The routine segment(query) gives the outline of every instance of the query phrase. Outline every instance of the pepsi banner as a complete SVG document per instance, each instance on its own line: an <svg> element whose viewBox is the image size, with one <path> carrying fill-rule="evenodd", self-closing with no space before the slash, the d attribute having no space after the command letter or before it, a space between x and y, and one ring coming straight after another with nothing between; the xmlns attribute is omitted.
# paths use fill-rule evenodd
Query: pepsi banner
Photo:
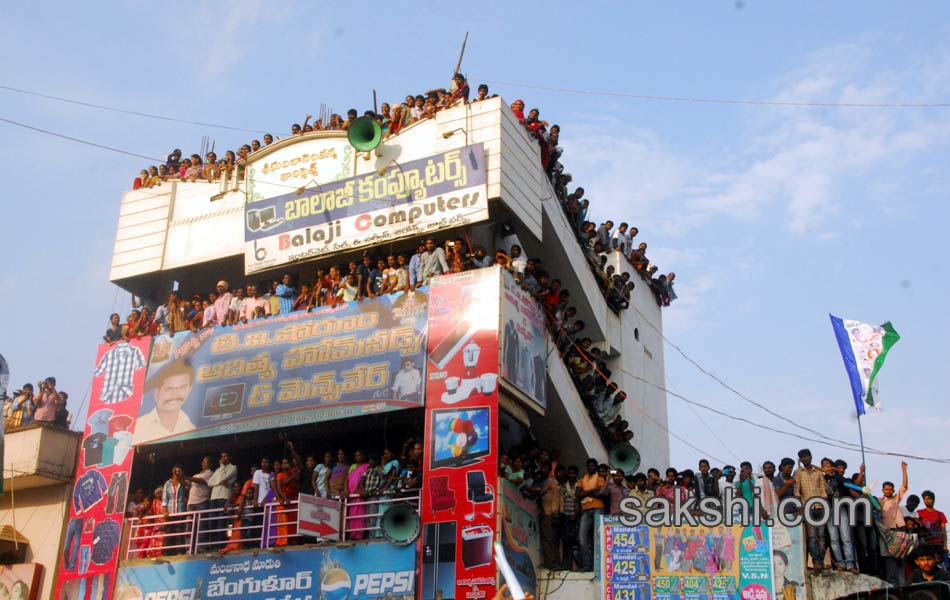
<svg viewBox="0 0 950 600"><path fill-rule="evenodd" d="M252 556L227 556L210 560L202 559L119 568L115 598L176 598L180 600L239 598L246 600L305 600L309 599L342 600L383 598L398 600L415 599L415 546L400 547L379 543L346 548L288 549L282 552Z"/></svg>
<svg viewBox="0 0 950 600"><path fill-rule="evenodd" d="M199 332L155 337L133 441L136 446L157 441L174 441L297 425L422 406L428 302L426 289L323 308L312 312L300 311L229 327L217 327Z"/></svg>
<svg viewBox="0 0 950 600"><path fill-rule="evenodd" d="M250 274L288 263L383 243L488 219L487 184L484 146L477 144L399 165L394 164L383 170L322 184L303 190L287 190L281 195L247 203L245 207L245 273Z"/></svg>

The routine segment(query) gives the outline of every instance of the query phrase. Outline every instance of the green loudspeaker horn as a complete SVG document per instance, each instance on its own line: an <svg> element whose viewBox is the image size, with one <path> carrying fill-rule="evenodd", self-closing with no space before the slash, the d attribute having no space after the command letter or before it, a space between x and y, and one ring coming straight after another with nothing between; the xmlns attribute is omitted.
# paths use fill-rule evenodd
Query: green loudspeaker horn
<svg viewBox="0 0 950 600"><path fill-rule="evenodd" d="M392 506L385 511L382 517L380 527L385 538L397 545L408 545L414 542L419 537L421 530L421 519L414 508L409 503L401 503Z"/></svg>
<svg viewBox="0 0 950 600"><path fill-rule="evenodd" d="M354 120L347 130L347 135L349 143L357 150L363 152L370 151L376 148L382 142L382 130L379 124L373 119L369 117L361 117Z"/></svg>
<svg viewBox="0 0 950 600"><path fill-rule="evenodd" d="M639 468L641 459L638 450L634 447L628 444L618 444L609 453L610 465L621 470L626 474L634 472Z"/></svg>

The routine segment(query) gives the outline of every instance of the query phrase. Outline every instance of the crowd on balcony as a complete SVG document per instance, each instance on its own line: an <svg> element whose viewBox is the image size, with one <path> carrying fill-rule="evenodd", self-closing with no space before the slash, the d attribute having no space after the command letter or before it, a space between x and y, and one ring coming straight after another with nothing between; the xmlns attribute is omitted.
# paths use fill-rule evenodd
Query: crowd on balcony
<svg viewBox="0 0 950 600"><path fill-rule="evenodd" d="M186 157L179 148L169 153L164 165L152 165L142 170L133 183L133 189L158 187L165 181L212 182L230 178L235 169L252 154L273 143L275 139L271 133L265 133L260 140L254 139L240 147L237 151L227 150L221 159L214 151L207 152L204 157L196 153ZM441 88L430 90L422 94L409 94L401 101L381 104L378 113L373 110L365 110L362 116L372 118L380 125L384 139L396 134L409 125L434 117L437 112L461 103L476 102L490 98L487 85L481 83L475 97L470 99L470 88L463 75L455 74L449 89ZM313 120L313 115L307 114L303 122L291 124L290 136L301 135L317 131L346 131L359 116L357 109L351 107L345 117L335 113L329 115L325 122L321 117Z"/></svg>
<svg viewBox="0 0 950 600"><path fill-rule="evenodd" d="M599 225L586 219L590 203L582 187L577 187L572 194L566 190L573 177L565 172L560 160L564 150L559 144L560 126L541 119L539 109L533 107L525 116L525 102L518 98L511 105L512 112L528 133L538 141L542 167L550 179L559 200L611 309L620 311L628 295L629 275L614 272L614 267L606 264L610 252L620 252L649 286L659 304L666 307L677 297L672 288L676 273L658 274L658 267L651 264L646 255L647 243L633 244L639 230L622 222L614 231L614 222L609 220ZM228 149L220 159L214 151L207 152L203 159L198 153L185 157L179 148L169 154L164 165L153 165L143 170L133 184L134 189L158 186L169 180L214 182L222 178L229 178L234 169L252 154L275 142L272 134L264 134L262 141L255 139L239 148L237 152ZM379 114L369 109L362 115L373 119L379 124L384 138L395 135L413 123L433 117L439 111L461 103L478 102L492 97L486 84L479 84L475 98L471 98L469 85L464 76L456 73L448 90L441 88L415 95L410 94L400 103L381 103ZM345 120L340 114L331 114L325 124L320 117L311 122L312 115L307 114L303 122L292 124L290 135L301 135L315 131L346 131L359 115L357 108L348 109Z"/></svg>
<svg viewBox="0 0 950 600"><path fill-rule="evenodd" d="M35 385L27 383L13 393L12 397L4 395L3 399L3 415L5 428L7 432L35 423L69 429L71 424L71 416L67 408L68 393L57 389L56 377L48 377Z"/></svg>
<svg viewBox="0 0 950 600"><path fill-rule="evenodd" d="M594 524L597 515L621 515L621 501L635 495L644 507L651 498L662 497L672 502L678 495L682 502L690 498L724 497L727 489L751 508L753 497L758 496L766 514L774 514L783 498L799 498L803 504L812 498L860 497L864 492L864 465L849 475L846 461L823 458L814 466L810 449L799 450L797 461L787 457L775 462L765 461L757 473L749 461L741 462L738 471L733 464L711 469L709 459L699 460L697 471L668 467L662 475L655 467L633 473L589 459L584 466L583 475L577 465L564 465L556 449L545 449L529 440L500 454L498 475L519 488L525 497L538 503L543 567L555 570L592 570ZM875 575L895 585L918 582L933 575L947 578L947 517L935 507L935 495L931 490L908 496L907 464L903 462L900 486L885 480L871 515L858 513L855 527L846 519L818 527L805 524L805 541L813 572L824 571L828 554L832 570ZM677 558L682 570L714 574L724 562L737 559L736 547L698 549L689 547L687 539ZM916 554L905 559L887 556L883 534L875 523L880 523L885 531L916 534L921 544Z"/></svg>
<svg viewBox="0 0 950 600"><path fill-rule="evenodd" d="M151 487L136 489L126 508L126 517L140 519L132 538L132 557L153 558L169 554L185 553L188 546L186 533L197 536L199 552L216 551L225 553L246 548L279 547L304 543L297 531L297 501L301 493L342 502L346 507L347 540L362 540L380 536L379 517L391 503L381 501L401 499L415 501L421 485L422 444L419 438L409 437L399 449L377 447L372 449L348 448L301 454L292 442L284 439L282 456L263 456L253 465L235 465L228 450L221 451L216 462L208 455L195 465L174 465L167 480L151 482ZM181 517L196 511L207 511L198 522L197 531L187 532Z"/></svg>

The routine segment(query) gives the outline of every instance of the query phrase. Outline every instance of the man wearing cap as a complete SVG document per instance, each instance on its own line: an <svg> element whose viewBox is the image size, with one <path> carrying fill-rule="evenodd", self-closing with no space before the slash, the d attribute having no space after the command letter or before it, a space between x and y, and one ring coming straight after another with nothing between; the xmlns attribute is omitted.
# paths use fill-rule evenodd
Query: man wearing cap
<svg viewBox="0 0 950 600"><path fill-rule="evenodd" d="M222 280L216 284L217 298L213 303L213 310L211 316L211 325L218 326L227 325L230 321L232 295L228 290L228 285L226 281Z"/></svg>

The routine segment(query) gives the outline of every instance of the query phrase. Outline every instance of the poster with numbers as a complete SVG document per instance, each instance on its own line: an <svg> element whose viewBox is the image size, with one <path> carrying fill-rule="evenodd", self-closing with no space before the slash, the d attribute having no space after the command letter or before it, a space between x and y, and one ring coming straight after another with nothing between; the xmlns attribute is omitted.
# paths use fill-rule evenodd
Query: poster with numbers
<svg viewBox="0 0 950 600"><path fill-rule="evenodd" d="M741 598L740 574L757 581L745 580L746 584L758 582L758 576L771 577L771 573L765 574L761 558L768 547L768 532L750 532L752 539L746 540L748 549L743 550L744 537L742 527L671 527L625 526L612 519L606 519L601 530L599 555L602 596L605 600L771 600L771 595L762 598L762 589L749 587L749 592L756 591L751 598ZM743 570L743 560L749 561L748 568Z"/></svg>

